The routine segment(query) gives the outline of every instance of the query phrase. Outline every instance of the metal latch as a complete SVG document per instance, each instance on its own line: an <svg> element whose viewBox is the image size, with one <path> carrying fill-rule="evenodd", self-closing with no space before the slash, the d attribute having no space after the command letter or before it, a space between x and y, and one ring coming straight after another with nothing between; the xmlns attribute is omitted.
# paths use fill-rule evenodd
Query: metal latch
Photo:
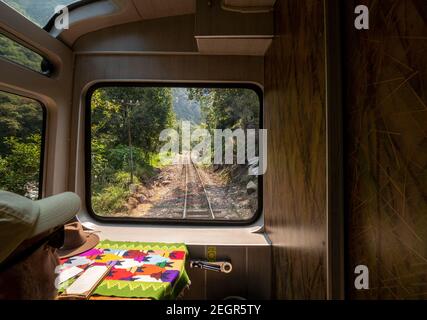
<svg viewBox="0 0 427 320"><path fill-rule="evenodd" d="M190 268L197 268L218 272L227 273L227 274L231 272L232 270L232 265L231 263L227 261L223 261L211 262L200 260L191 260L190 263Z"/></svg>

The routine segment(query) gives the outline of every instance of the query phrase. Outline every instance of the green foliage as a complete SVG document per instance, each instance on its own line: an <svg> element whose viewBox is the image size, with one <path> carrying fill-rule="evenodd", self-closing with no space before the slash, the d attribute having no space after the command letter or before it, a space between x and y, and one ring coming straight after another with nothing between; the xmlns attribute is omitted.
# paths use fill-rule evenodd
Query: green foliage
<svg viewBox="0 0 427 320"><path fill-rule="evenodd" d="M31 183L37 186L39 177L39 169L40 165L38 159L40 159L40 153L41 139L40 135L36 134L29 137L25 143L14 137L9 137L4 139L7 146L10 151L7 155L0 155L0 188L23 195L25 195L27 191L27 184Z"/></svg>
<svg viewBox="0 0 427 320"><path fill-rule="evenodd" d="M113 181L116 186L121 186L119 187L126 188L128 185L129 180L130 178L130 174L127 172L119 171L114 174L114 179ZM135 184L138 184L139 182L138 180L134 180Z"/></svg>
<svg viewBox="0 0 427 320"><path fill-rule="evenodd" d="M164 165L168 165L172 164L172 160L169 161L169 163L163 164L162 163L161 159L167 159L165 158L173 159L174 154L172 152L168 151L169 152L160 152L153 155L150 159L150 166L153 168L162 168Z"/></svg>
<svg viewBox="0 0 427 320"><path fill-rule="evenodd" d="M43 57L31 50L12 40L1 34L0 35L0 57L5 58L11 61L22 65L38 72L42 71L41 70L41 66L43 59Z"/></svg>
<svg viewBox="0 0 427 320"><path fill-rule="evenodd" d="M92 139L91 143L92 149L92 199L95 212L102 215L119 212L124 209L124 204L130 195L128 190L131 183L135 184L154 175L154 169L158 164L158 155L161 145L159 138L161 130L175 126L175 115L173 111L171 88L106 87L95 91L92 97L91 106L92 120L91 127Z"/></svg>
<svg viewBox="0 0 427 320"><path fill-rule="evenodd" d="M96 193L92 195L92 208L96 214L103 215L108 215L125 211L126 200L130 195L130 191L118 186L110 185L105 188L100 193Z"/></svg>
<svg viewBox="0 0 427 320"><path fill-rule="evenodd" d="M108 135L113 145L131 145L134 147L142 149L147 157L151 154L158 151L161 145L159 139L160 132L166 128L173 127L175 122L175 116L173 111L171 89L167 88L145 88L123 87L102 88L95 92L92 98L92 137L99 137Z"/></svg>
<svg viewBox="0 0 427 320"><path fill-rule="evenodd" d="M25 195L29 184L33 192L37 192L39 180L41 141L43 118L42 108L36 101L7 93L0 92L0 189L6 190L20 194Z"/></svg>
<svg viewBox="0 0 427 320"><path fill-rule="evenodd" d="M92 204L94 212L101 215L107 215L115 213L122 212L126 210L126 201L131 194L129 190L130 173L122 171L119 171L111 174L111 181L106 185L98 192L93 192L92 199ZM135 184L139 184L141 182L136 178L134 181Z"/></svg>
<svg viewBox="0 0 427 320"><path fill-rule="evenodd" d="M259 129L260 103L258 96L255 91L249 89L231 88L216 88L212 89L206 88L189 88L188 93L189 99L198 101L201 105L203 128L207 128L213 137L215 128L223 130L228 129L234 130L239 129L247 130L248 129ZM212 157L214 157L214 151L212 145ZM258 144L257 136L256 138L256 144Z"/></svg>
<svg viewBox="0 0 427 320"><path fill-rule="evenodd" d="M41 135L43 120L43 113L40 104L33 100L15 95L0 92L0 137L3 137L0 141L0 155L9 152L4 138L13 136L18 138L24 140L33 134L37 134Z"/></svg>
<svg viewBox="0 0 427 320"><path fill-rule="evenodd" d="M245 129L256 129L259 127L260 103L258 96L253 90L247 89L232 88L208 89L188 88L189 99L201 102L202 117L209 130L218 129L234 129L238 128Z"/></svg>
<svg viewBox="0 0 427 320"><path fill-rule="evenodd" d="M183 121L189 121L193 124L197 125L201 123L201 118L200 103L196 100L189 100L187 89L183 88L172 88L173 98L173 103L174 111L178 120Z"/></svg>

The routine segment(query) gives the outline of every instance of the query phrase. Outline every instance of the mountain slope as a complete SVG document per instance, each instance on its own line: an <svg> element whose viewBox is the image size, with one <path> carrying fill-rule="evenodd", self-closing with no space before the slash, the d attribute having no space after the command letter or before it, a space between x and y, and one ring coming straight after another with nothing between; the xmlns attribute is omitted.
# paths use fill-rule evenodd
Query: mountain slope
<svg viewBox="0 0 427 320"><path fill-rule="evenodd" d="M173 105L177 120L182 121L189 121L194 124L200 124L201 120L201 116L200 105L197 101L188 99L187 89L183 88L172 88L173 101Z"/></svg>

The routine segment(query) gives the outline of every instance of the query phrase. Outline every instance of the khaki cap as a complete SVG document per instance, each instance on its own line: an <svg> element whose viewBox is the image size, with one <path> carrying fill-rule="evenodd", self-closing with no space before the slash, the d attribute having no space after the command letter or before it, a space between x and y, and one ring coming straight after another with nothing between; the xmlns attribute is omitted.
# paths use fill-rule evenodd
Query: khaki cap
<svg viewBox="0 0 427 320"><path fill-rule="evenodd" d="M78 212L81 204L80 199L76 194L69 192L64 193L36 201L34 201L19 195L5 191L0 191L0 263L4 261L22 242L64 224L73 218Z"/></svg>

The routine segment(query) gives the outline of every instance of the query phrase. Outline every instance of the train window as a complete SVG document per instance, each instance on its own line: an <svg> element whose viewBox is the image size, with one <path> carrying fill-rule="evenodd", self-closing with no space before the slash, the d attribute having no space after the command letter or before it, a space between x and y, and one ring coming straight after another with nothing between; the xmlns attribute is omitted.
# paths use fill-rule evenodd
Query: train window
<svg viewBox="0 0 427 320"><path fill-rule="evenodd" d="M40 27L44 27L55 14L55 8L60 5L64 6L68 6L83 1L81 0L45 0L41 1L27 0L0 0L8 5L28 19Z"/></svg>
<svg viewBox="0 0 427 320"><path fill-rule="evenodd" d="M20 194L32 199L36 199L40 197L42 157L44 128L44 110L41 104L35 100L0 91L0 189Z"/></svg>
<svg viewBox="0 0 427 320"><path fill-rule="evenodd" d="M37 53L0 33L0 57L21 65L26 67L30 69L43 74L48 75L52 72L52 65L45 59Z"/></svg>
<svg viewBox="0 0 427 320"><path fill-rule="evenodd" d="M243 87L184 87L157 85L148 86L106 85L93 89L88 95L88 110L87 135L90 140L87 144L87 174L88 206L96 217L109 220L113 219L138 220L158 222L247 223L256 219L261 207L261 177L253 173L253 159L257 159L261 118L261 96L257 88Z"/></svg>

